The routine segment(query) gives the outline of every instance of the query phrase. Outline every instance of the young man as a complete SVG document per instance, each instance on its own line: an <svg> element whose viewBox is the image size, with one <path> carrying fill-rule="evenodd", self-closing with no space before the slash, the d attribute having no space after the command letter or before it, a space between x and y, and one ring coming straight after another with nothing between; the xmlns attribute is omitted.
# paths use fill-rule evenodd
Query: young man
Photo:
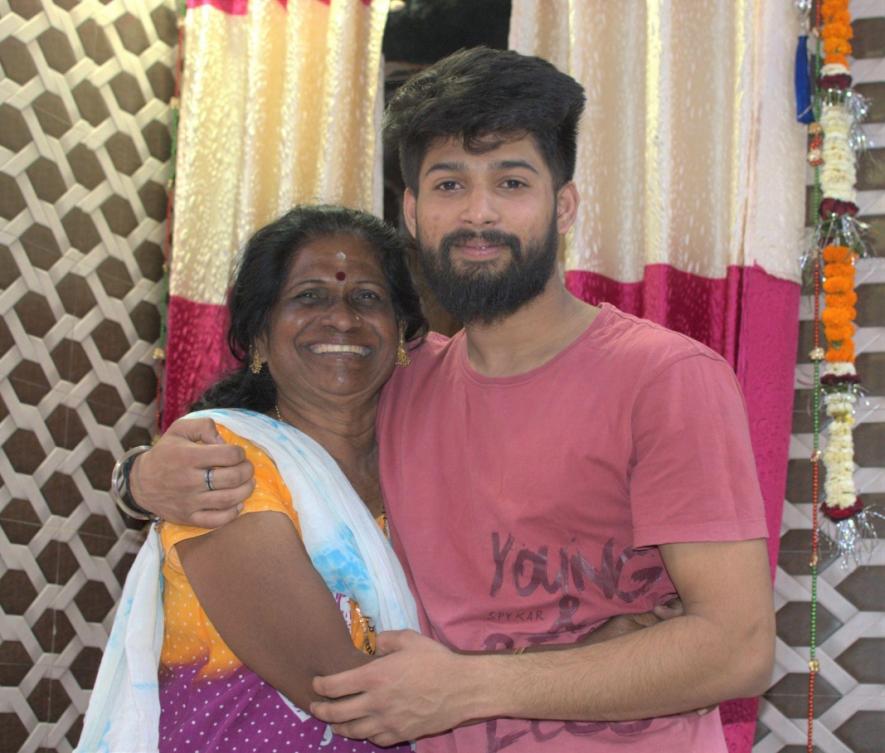
<svg viewBox="0 0 885 753"><path fill-rule="evenodd" d="M742 401L734 375L723 359L691 340L608 307L590 307L568 294L555 270L557 240L573 223L580 196L572 181L583 90L543 60L478 48L441 60L401 88L388 109L385 135L398 146L405 180L404 214L430 285L466 329L449 339L434 335L412 353L413 364L394 375L382 398L379 414L380 467L392 538L416 593L426 636L396 632L379 636L379 659L357 670L315 680L315 690L331 700L313 705L313 714L337 724L337 732L386 744L419 737L425 751L585 751L724 752L719 715L682 712L765 690L773 655L773 621L764 518ZM206 525L232 513L194 511L236 502L250 491L249 471L223 446L195 447L189 439L212 439L211 428L180 423L135 466L132 482L137 501L157 513ZM593 626L616 614L647 611L678 592L686 614L597 646L574 646ZM200 492L207 467L215 467L214 492ZM163 497L183 500L172 510Z"/></svg>

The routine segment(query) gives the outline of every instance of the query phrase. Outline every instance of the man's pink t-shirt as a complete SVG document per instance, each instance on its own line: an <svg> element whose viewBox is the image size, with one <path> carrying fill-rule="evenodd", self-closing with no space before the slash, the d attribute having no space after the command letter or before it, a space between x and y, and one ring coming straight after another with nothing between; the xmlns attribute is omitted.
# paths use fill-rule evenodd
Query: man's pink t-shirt
<svg viewBox="0 0 885 753"><path fill-rule="evenodd" d="M587 330L572 344L541 367L515 377L487 378L470 368L463 331L449 340L434 334L414 353L412 366L399 370L383 394L379 415L381 478L394 542L419 603L423 631L444 644L466 650L508 650L522 646L572 643L609 616L646 611L675 593L656 546L665 543L746 540L768 536L741 394L732 370L722 358L695 341L605 305ZM496 720L463 727L450 734L420 741L420 751L488 752L566 751L676 753L726 753L719 715L715 712L617 723Z"/></svg>

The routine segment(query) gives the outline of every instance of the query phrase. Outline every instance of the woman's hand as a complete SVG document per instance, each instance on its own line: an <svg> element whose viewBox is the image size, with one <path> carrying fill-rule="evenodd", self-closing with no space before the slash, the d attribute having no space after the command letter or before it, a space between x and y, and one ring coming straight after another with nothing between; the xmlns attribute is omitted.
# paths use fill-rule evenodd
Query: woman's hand
<svg viewBox="0 0 885 753"><path fill-rule="evenodd" d="M619 615L611 618L598 628L588 635L579 643L586 644L599 643L655 625L660 622L684 615L684 610L681 600L677 597L664 604L656 605L651 611L642 613Z"/></svg>

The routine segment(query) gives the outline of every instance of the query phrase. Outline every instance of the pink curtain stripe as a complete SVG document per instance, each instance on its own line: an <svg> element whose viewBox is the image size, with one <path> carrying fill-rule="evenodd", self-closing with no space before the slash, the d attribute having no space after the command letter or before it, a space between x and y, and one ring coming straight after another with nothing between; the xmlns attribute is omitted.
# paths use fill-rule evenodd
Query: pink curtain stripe
<svg viewBox="0 0 885 753"><path fill-rule="evenodd" d="M247 15L249 0L187 0L187 8L192 9L208 5L228 15L241 16ZM281 2L285 6L285 0Z"/></svg>
<svg viewBox="0 0 885 753"><path fill-rule="evenodd" d="M565 278L570 291L590 303L608 302L627 312L651 320L699 340L724 356L735 370L745 396L752 443L764 502L769 532L768 547L772 578L775 572L787 472L788 450L793 404L793 375L798 337L799 284L768 275L761 267L729 267L725 278L714 279L686 273L668 265L648 265L642 282L622 283L588 271L568 271ZM740 699L723 704L720 709L730 753L746 753L752 748L758 704L757 699Z"/></svg>
<svg viewBox="0 0 885 753"><path fill-rule="evenodd" d="M592 303L607 301L623 311L648 319L690 336L721 354L734 366L737 334L736 317L740 309L733 304L739 300L738 287L742 278L741 267L730 267L725 278L710 278L682 271L668 264L651 264L644 267L644 280L634 283L623 283L593 272L583 271L570 271L566 273L567 287L579 298Z"/></svg>
<svg viewBox="0 0 885 753"><path fill-rule="evenodd" d="M801 290L798 284L769 275L759 267L744 269L744 281L741 299L739 346L735 369L746 398L751 434L761 487L766 506L766 513L770 537L768 542L772 579L776 570L780 530L787 476L789 445L792 421L795 361L798 347L798 316Z"/></svg>
<svg viewBox="0 0 885 753"><path fill-rule="evenodd" d="M169 338L166 356L166 380L164 388L164 406L160 429L165 430L174 420L187 412L191 403L211 384L221 375L234 368L236 364L226 345L228 314L225 306L194 302L177 296L171 296L168 310L168 330L176 335Z"/></svg>
<svg viewBox="0 0 885 753"><path fill-rule="evenodd" d="M249 0L187 0L187 8L195 8L206 5L210 5L220 11L232 15L246 15L248 11ZM350 0L354 2L358 2L367 7L371 5L373 0ZM284 8L288 7L289 0L277 0ZM331 5L331 0L314 0L327 5Z"/></svg>
<svg viewBox="0 0 885 753"><path fill-rule="evenodd" d="M777 566L780 530L787 476L789 444L792 418L794 367L798 343L798 316L800 289L798 284L771 276L758 267L743 270L738 312L739 324L737 359L734 366L746 400L752 442L765 508L769 534L768 546L772 580ZM722 705L721 711L727 742L732 753L744 753L752 748L758 710L758 698L736 700Z"/></svg>

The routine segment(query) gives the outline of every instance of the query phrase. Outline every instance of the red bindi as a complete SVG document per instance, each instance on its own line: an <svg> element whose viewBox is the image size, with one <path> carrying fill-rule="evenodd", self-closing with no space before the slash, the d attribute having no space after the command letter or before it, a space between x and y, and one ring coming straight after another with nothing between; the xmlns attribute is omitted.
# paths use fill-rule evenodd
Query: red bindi
<svg viewBox="0 0 885 753"><path fill-rule="evenodd" d="M341 281L343 282L346 278L346 273L342 271L337 271L335 275L336 280Z"/></svg>

